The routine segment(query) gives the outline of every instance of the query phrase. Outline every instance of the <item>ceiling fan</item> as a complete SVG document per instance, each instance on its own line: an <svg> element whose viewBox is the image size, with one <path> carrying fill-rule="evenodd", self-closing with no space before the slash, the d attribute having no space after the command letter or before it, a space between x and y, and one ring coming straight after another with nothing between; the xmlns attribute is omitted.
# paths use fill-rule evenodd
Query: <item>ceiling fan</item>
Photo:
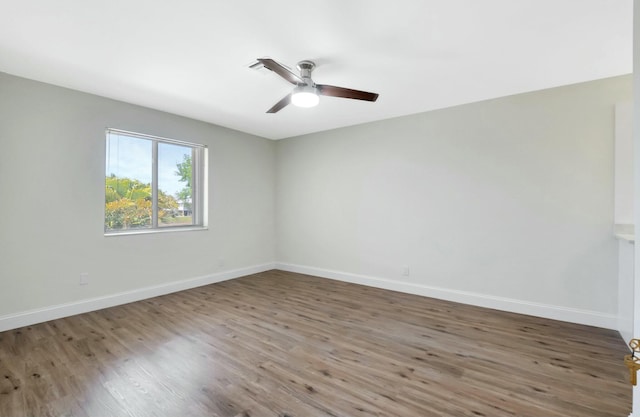
<svg viewBox="0 0 640 417"><path fill-rule="evenodd" d="M307 60L300 61L297 65L300 75L297 74L270 58L259 58L257 65L261 64L266 68L274 72L289 82L295 85L293 91L283 98L267 111L267 113L276 113L291 103L300 107L312 107L318 104L320 95L353 99L375 102L378 98L378 94L374 93L322 84L316 84L311 78L311 74L315 66L314 62Z"/></svg>

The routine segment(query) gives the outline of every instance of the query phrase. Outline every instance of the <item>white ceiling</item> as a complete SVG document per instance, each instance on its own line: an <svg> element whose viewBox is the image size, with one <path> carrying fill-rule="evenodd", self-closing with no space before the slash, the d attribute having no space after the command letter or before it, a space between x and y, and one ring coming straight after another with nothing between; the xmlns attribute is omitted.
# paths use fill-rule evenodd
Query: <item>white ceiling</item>
<svg viewBox="0 0 640 417"><path fill-rule="evenodd" d="M184 0L180 1L156 0L0 0L0 71L194 118L272 139L278 139L523 92L632 73L632 0L322 0L313 2L296 0ZM312 59L318 64L312 78L317 82L380 93L376 103L322 96L319 106L308 110L290 105L275 115L264 112L289 92L292 86L267 69L258 71L247 68L258 57L270 57L292 68L302 59Z"/></svg>

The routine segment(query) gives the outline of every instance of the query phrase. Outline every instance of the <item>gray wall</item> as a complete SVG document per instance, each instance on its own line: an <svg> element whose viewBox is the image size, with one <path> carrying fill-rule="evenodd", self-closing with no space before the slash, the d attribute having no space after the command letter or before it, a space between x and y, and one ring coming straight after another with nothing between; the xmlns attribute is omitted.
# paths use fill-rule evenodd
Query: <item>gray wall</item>
<svg viewBox="0 0 640 417"><path fill-rule="evenodd" d="M285 268L430 295L457 295L450 298L501 308L499 301L534 308L556 307L557 318L566 318L577 310L595 318L592 323L615 327L617 300L617 244L612 234L613 212L613 170L614 104L631 99L632 76L625 76L503 98L279 141L277 148L277 259ZM402 275L408 265L409 275Z"/></svg>
<svg viewBox="0 0 640 417"><path fill-rule="evenodd" d="M150 287L273 262L275 242L274 207L275 143L265 139L173 115L0 73L0 187L2 197L0 211L0 317ZM209 146L209 230L201 231L107 237L103 236L105 132L107 127L127 130L205 144ZM80 272L89 272L90 285L78 286Z"/></svg>

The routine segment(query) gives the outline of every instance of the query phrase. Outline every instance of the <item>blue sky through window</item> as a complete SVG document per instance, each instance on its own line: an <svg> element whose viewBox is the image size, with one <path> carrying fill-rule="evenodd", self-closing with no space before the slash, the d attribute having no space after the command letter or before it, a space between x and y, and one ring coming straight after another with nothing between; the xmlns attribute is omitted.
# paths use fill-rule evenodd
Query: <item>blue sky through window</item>
<svg viewBox="0 0 640 417"><path fill-rule="evenodd" d="M107 153L105 175L109 176L114 173L117 177L125 177L138 180L144 183L151 183L152 171L152 141L136 137L132 137L121 134L111 133L107 142ZM173 144L159 143L158 158L158 188L164 192L175 197L176 193L186 186L186 183L179 181L180 177L176 174L177 164L183 162L185 154L191 156L191 148Z"/></svg>

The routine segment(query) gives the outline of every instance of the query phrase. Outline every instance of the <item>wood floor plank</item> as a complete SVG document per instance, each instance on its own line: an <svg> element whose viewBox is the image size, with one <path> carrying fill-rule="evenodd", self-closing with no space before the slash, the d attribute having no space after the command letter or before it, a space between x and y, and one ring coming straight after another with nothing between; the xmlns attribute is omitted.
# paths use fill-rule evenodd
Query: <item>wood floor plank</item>
<svg viewBox="0 0 640 417"><path fill-rule="evenodd" d="M235 417L268 416L563 416L567 415L598 416L628 415L631 410L631 388L622 358L628 351L618 332L486 309L282 271L271 271L151 299L0 333L0 416L216 416Z"/></svg>

